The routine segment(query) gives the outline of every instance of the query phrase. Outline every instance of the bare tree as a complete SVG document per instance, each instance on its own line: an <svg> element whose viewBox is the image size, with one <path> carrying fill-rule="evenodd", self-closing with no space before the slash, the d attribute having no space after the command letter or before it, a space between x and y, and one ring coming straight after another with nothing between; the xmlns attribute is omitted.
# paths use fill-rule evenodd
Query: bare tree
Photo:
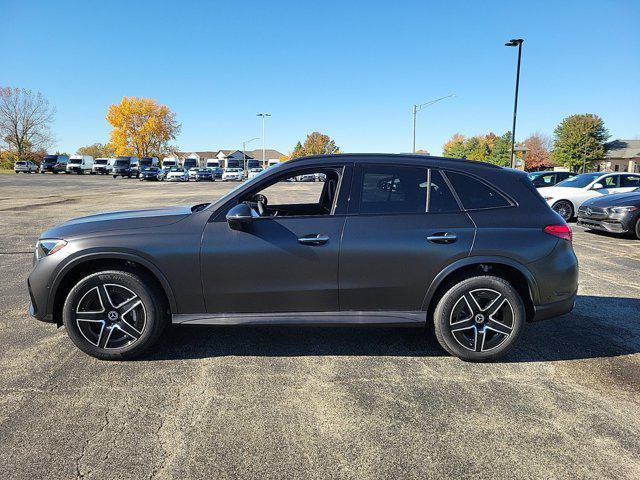
<svg viewBox="0 0 640 480"><path fill-rule="evenodd" d="M20 159L24 158L33 151L50 147L53 142L50 126L54 119L55 109L50 106L48 100L39 92L34 93L30 90L10 87L0 87L0 139L5 142L10 150L14 151Z"/></svg>

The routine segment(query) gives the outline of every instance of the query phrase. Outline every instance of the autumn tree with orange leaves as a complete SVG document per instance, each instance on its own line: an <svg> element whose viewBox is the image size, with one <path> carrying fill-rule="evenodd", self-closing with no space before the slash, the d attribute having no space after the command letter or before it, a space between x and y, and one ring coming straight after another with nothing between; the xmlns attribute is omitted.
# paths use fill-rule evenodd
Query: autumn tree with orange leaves
<svg viewBox="0 0 640 480"><path fill-rule="evenodd" d="M113 128L110 137L110 144L116 155L135 156L139 157L162 156L176 149L169 144L179 135L181 127L176 120L175 115L167 106L158 104L154 99L132 97L123 97L121 102L110 106L106 118Z"/></svg>

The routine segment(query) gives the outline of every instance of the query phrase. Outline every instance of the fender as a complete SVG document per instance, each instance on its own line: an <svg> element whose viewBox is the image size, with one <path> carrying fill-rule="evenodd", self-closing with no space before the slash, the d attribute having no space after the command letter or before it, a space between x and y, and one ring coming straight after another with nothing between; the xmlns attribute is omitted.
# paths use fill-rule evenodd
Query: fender
<svg viewBox="0 0 640 480"><path fill-rule="evenodd" d="M448 275L464 267L486 263L500 264L512 267L518 270L527 280L528 285L534 305L538 303L539 296L537 283L532 273L522 264L514 260L507 257L495 256L470 256L453 262L443 269L434 279L430 285L425 295L422 306L423 311L428 310L431 301L437 289Z"/></svg>
<svg viewBox="0 0 640 480"><path fill-rule="evenodd" d="M47 303L47 313L51 314L53 311L53 305L56 293L59 286L63 279L69 271L79 265L88 261L99 259L109 259L126 260L141 264L152 272L160 283L168 299L171 311L176 313L177 307L175 297L169 283L164 275L161 271L154 263L135 252L114 250L110 251L105 251L102 249L92 252L90 248L89 250L83 250L83 254L70 258L55 275L54 280L51 285Z"/></svg>

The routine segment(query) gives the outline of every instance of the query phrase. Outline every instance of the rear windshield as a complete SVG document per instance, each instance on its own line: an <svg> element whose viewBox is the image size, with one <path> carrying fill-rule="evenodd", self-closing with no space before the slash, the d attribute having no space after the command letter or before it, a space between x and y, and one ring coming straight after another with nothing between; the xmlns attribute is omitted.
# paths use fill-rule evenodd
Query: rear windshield
<svg viewBox="0 0 640 480"><path fill-rule="evenodd" d="M26 165L26 162L22 161L18 161L17 163L16 161L16 165L18 165L22 166Z"/></svg>

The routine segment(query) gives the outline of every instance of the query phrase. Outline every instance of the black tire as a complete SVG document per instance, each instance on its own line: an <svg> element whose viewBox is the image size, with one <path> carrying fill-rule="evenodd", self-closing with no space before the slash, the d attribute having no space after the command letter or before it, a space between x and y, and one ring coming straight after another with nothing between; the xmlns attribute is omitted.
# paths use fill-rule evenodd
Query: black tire
<svg viewBox="0 0 640 480"><path fill-rule="evenodd" d="M72 341L80 350L96 358L104 360L127 360L142 354L156 343L169 322L164 297L156 288L151 287L152 282L136 274L124 271L110 270L92 274L79 281L70 291L65 301L63 309L63 322Z"/></svg>
<svg viewBox="0 0 640 480"><path fill-rule="evenodd" d="M635 224L635 236L639 241L640 239L640 216L639 216Z"/></svg>
<svg viewBox="0 0 640 480"><path fill-rule="evenodd" d="M574 210L573 206L571 202L566 200L561 200L553 204L552 209L562 217L565 222L569 222L574 216Z"/></svg>
<svg viewBox="0 0 640 480"><path fill-rule="evenodd" d="M465 361L487 361L496 359L506 353L518 339L524 326L526 315L522 299L512 285L500 277L490 276L479 276L466 279L451 287L438 301L433 318L435 335L439 343L447 352Z"/></svg>

